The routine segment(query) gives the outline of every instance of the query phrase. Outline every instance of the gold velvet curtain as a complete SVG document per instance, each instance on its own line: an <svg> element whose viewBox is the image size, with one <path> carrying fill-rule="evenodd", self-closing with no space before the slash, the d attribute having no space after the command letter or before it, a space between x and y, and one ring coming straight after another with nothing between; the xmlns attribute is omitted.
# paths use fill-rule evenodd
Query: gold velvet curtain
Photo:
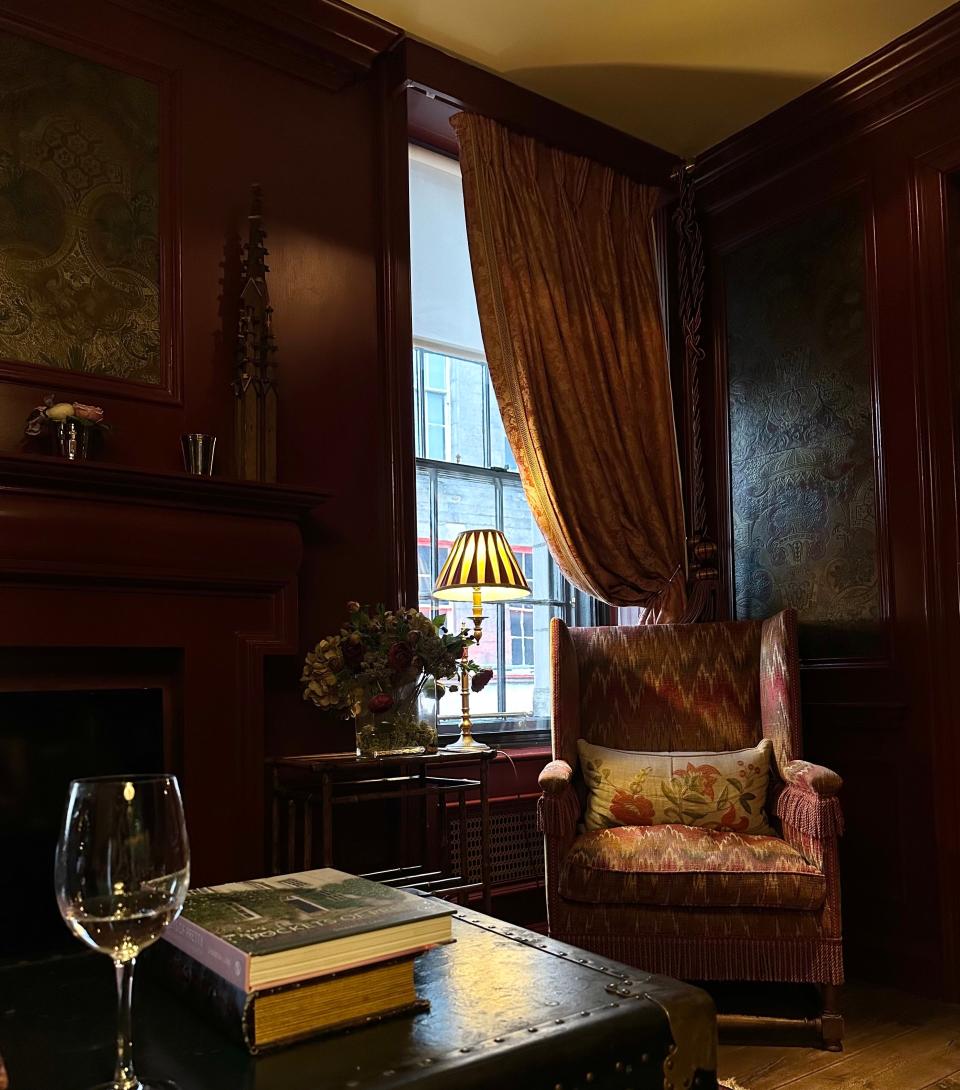
<svg viewBox="0 0 960 1090"><path fill-rule="evenodd" d="M651 224L658 193L592 161L557 150L477 115L461 114L451 120L460 141L468 239L485 350L503 421L535 519L563 573L578 587L613 605L648 607L648 619L679 620L685 601L685 539L677 448Z"/></svg>

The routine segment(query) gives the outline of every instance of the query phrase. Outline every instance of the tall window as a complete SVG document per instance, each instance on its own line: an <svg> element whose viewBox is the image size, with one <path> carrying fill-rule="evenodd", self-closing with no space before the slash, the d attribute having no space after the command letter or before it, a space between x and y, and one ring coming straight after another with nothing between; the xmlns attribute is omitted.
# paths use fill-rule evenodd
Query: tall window
<svg viewBox="0 0 960 1090"><path fill-rule="evenodd" d="M471 610L469 603L436 602L429 597L438 572L459 531L490 526L502 530L517 556L532 591L532 597L497 605L485 605L486 621L483 639L473 658L494 669L494 681L470 700L476 731L503 731L544 728L549 722L549 621L553 615L590 624L589 601L575 593L556 567L533 520L506 437L483 350L468 254L459 165L445 156L410 147L411 258L414 347L413 353L417 471L417 541L420 605L425 614L446 613L449 628L458 629ZM455 734L460 706L459 695L449 693L440 703L441 727Z"/></svg>

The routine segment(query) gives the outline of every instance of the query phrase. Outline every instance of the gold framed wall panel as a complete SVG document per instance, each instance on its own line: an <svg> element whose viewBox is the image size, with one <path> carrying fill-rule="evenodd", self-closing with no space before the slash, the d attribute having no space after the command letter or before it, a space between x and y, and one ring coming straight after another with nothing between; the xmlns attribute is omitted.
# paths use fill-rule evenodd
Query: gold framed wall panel
<svg viewBox="0 0 960 1090"><path fill-rule="evenodd" d="M178 97L174 74L75 40L52 36L5 17L0 19L0 380L118 397L179 403L181 398L177 121Z"/></svg>

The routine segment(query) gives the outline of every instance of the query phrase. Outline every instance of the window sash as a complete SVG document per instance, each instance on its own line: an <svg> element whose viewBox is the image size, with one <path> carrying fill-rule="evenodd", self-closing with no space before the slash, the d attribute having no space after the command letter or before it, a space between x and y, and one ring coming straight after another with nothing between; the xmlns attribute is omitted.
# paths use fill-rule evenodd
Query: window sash
<svg viewBox="0 0 960 1090"><path fill-rule="evenodd" d="M476 366L480 372L479 380L482 451L482 468L503 469L516 474L517 467L509 447L497 405L487 362L481 355L451 346L443 346L435 342L414 338L415 442L416 457L453 462L451 366ZM431 395L443 395L444 413L443 419L444 433L443 455L438 457L437 449L430 446L431 429L440 426L430 418ZM444 357L444 385L437 385L437 357Z"/></svg>
<svg viewBox="0 0 960 1090"><path fill-rule="evenodd" d="M448 549L439 546L441 480L483 483L493 490L493 526L504 530L504 489L517 487L521 482L504 434L486 360L480 354L415 338L413 358L414 375L416 463L419 494L422 473L428 481L428 527L418 515L418 586L422 610L452 613L452 603L438 602L429 596ZM475 658L494 666L497 712L471 711L476 731L500 734L511 732L540 737L549 729L549 713L536 714L536 677L544 684L550 662L537 663L534 626L534 607L545 609L571 624L594 624L596 602L570 585L549 555L544 578L533 579L533 553L524 551L517 554L524 573L536 595L515 602L484 606L488 616L483 640ZM480 367L479 382L466 371L458 372L457 381L467 380L480 399L479 426L482 433L482 465L458 461L463 435L454 435L458 410L454 407L452 368ZM529 670L534 680L533 712L508 711L508 681ZM429 457L441 448L430 444L440 425L428 421L427 398L432 394L444 395L443 457ZM459 729L459 713L442 712L439 729L443 735L455 735ZM512 635L509 608L519 611L521 635ZM445 357L444 369L445 389L438 388L438 357ZM517 641L520 661L514 664L513 641ZM481 444L474 443L473 457L481 456ZM423 535L429 529L429 544L424 548ZM490 463L506 461L505 467ZM495 634L496 656L492 655Z"/></svg>
<svg viewBox="0 0 960 1090"><path fill-rule="evenodd" d="M479 730L508 730L515 725L547 727L546 716L536 716L535 709L522 712L508 711L507 681L518 672L528 668L536 675L538 665L534 660L533 614L535 606L543 607L571 623L576 613L576 593L549 558L546 591L513 603L500 603L485 606L488 616L485 632L497 636L495 662L490 654L494 641L483 640L478 657L494 666L497 691L497 712L474 712L472 716ZM441 546L439 525L440 491L443 481L482 482L493 486L496 528L502 529L504 521L504 486L519 484L519 474L510 471L471 466L418 457L416 463L421 482L426 477L429 491L429 535L430 581L432 589L447 550ZM421 599L421 607L433 613L450 611L450 605L426 597ZM459 715L442 715L441 733L457 733ZM510 612L514 609L521 618L521 636L514 637L510 630ZM523 661L514 664L512 650L514 638L523 642ZM520 553L525 574L532 575L530 554ZM424 541L418 539L418 552L425 549ZM548 662L538 664L541 671L549 669Z"/></svg>

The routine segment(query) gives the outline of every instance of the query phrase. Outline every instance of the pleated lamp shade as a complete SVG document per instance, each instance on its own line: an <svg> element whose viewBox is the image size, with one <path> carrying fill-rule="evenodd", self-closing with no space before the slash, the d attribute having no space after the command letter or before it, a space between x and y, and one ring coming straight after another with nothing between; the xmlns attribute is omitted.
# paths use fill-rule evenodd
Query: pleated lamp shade
<svg viewBox="0 0 960 1090"><path fill-rule="evenodd" d="M515 556L502 532L494 529L477 529L463 532L458 535L440 571L433 594L436 599L459 601L471 601L475 590L480 588L484 600L490 603L528 596L531 592Z"/></svg>

